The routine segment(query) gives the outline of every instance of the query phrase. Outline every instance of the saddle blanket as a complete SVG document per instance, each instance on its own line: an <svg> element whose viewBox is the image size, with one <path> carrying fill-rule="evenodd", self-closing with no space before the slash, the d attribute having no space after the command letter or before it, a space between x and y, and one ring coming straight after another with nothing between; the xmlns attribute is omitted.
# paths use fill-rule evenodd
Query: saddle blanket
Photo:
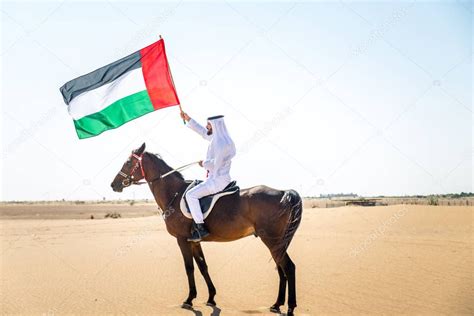
<svg viewBox="0 0 474 316"><path fill-rule="evenodd" d="M204 219L209 215L212 210L218 199L224 196L234 194L240 191L239 187L236 185L236 181L232 181L232 182L228 184L224 190L211 195L205 196L199 199L200 206L203 213L203 217ZM186 189L184 193L181 198L180 204L180 208L184 216L192 220L192 216L189 209L187 202L185 199L186 193L192 188L202 182L201 180L194 180Z"/></svg>

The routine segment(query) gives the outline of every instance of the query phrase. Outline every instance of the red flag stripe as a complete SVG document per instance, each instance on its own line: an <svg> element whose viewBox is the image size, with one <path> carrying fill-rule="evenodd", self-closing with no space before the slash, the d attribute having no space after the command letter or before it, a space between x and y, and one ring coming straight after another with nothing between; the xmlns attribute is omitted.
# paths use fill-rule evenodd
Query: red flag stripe
<svg viewBox="0 0 474 316"><path fill-rule="evenodd" d="M177 105L180 103L178 98L172 78L167 58L163 39L160 40L140 50L142 69L145 82L152 104L155 110L171 106Z"/></svg>

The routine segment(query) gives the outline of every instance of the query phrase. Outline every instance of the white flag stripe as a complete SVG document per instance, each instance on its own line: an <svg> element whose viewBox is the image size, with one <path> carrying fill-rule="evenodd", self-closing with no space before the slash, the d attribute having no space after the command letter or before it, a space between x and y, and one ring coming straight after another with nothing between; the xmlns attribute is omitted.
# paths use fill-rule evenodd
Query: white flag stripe
<svg viewBox="0 0 474 316"><path fill-rule="evenodd" d="M101 111L108 106L117 101L127 96L147 89L146 87L142 71L142 68L137 68L126 73L114 81L93 90L85 92L73 99L70 103L68 107L69 112L73 119L77 120L85 116Z"/></svg>

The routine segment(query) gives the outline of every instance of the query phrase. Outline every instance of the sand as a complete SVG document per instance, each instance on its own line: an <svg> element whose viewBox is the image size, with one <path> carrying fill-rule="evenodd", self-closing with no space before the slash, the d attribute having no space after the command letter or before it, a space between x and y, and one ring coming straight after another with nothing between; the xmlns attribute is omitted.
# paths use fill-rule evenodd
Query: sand
<svg viewBox="0 0 474 316"><path fill-rule="evenodd" d="M72 314L102 315L106 314L175 315L239 315L254 314L269 315L267 308L274 302L277 292L277 274L268 251L258 238L250 237L231 243L203 243L211 275L217 288L217 309L205 306L207 291L204 281L196 268L198 292L194 311L183 310L179 306L187 294L187 282L181 256L175 240L167 234L163 220L159 216L113 219L52 219L35 210L30 211L36 219L27 219L26 212L19 218L2 216L0 221L1 247L1 288L0 309L2 314L24 314L49 315ZM298 315L337 314L474 314L473 267L473 208L464 206L435 206L395 205L376 207L345 207L326 209L305 209L302 223L288 251L297 265Z"/></svg>

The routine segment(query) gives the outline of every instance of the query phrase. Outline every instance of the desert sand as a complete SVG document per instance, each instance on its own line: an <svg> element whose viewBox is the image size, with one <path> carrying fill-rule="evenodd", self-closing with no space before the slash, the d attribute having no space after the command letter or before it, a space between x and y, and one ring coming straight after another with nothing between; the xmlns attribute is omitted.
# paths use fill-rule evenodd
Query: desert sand
<svg viewBox="0 0 474 316"><path fill-rule="evenodd" d="M258 238L250 237L231 243L203 243L211 275L218 291L216 298L218 309L205 306L207 291L204 281L196 268L198 292L194 311L184 310L179 307L187 294L187 282L181 256L175 240L166 231L163 219L158 215L112 219L73 219L62 215L59 209L52 214L45 211L25 209L19 218L11 208L4 211L0 221L1 247L1 287L0 310L2 314L47 315L73 314L96 315L112 314L167 315L240 315L256 314L270 315L267 308L276 300L278 276L268 251ZM288 251L297 265L298 315L335 314L474 314L473 269L473 208L468 206L435 206L394 205L377 207L343 207L327 209L305 208L302 223ZM75 212L88 218L90 209ZM14 206L20 209L34 206ZM156 212L155 207L145 212Z"/></svg>

